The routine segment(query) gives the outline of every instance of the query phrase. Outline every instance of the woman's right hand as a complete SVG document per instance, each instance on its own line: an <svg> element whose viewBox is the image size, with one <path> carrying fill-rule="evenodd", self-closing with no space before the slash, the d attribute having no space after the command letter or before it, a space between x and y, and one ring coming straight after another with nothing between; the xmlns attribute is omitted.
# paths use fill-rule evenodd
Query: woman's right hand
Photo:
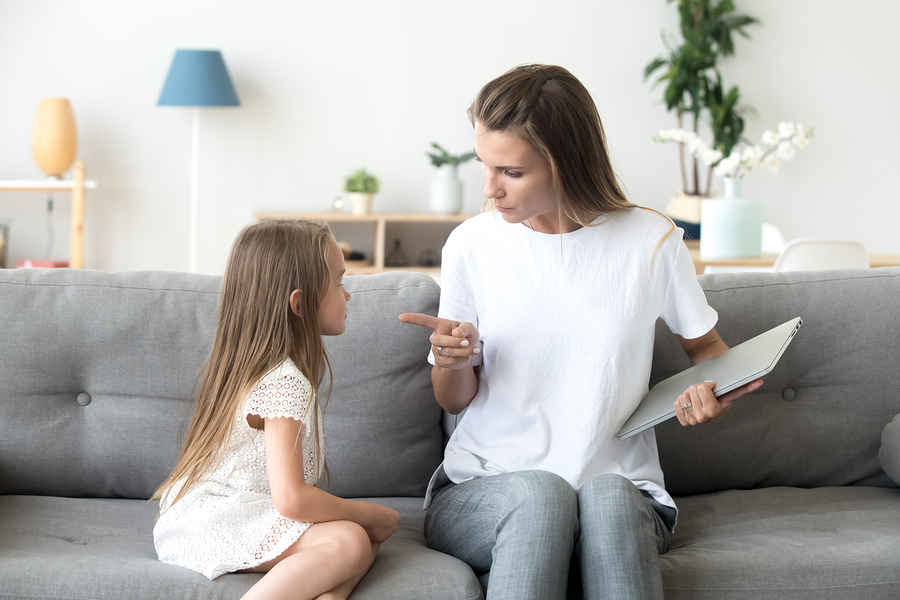
<svg viewBox="0 0 900 600"><path fill-rule="evenodd" d="M381 543L388 539L398 528L400 521L400 516L397 511L388 507L381 505L363 502L367 507L362 518L359 523L365 530L373 543Z"/></svg>
<svg viewBox="0 0 900 600"><path fill-rule="evenodd" d="M450 320L419 313L404 313L399 316L399 320L404 323L417 325L432 329L430 340L436 364L440 367L451 369L459 369L471 366L473 356L481 352L478 346L479 339L479 332L472 323L455 321Z"/></svg>

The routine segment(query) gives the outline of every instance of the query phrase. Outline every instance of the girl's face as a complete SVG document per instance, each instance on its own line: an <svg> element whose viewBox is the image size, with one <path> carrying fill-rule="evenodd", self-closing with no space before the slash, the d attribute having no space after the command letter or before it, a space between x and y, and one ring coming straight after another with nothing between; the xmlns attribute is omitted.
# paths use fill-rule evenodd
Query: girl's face
<svg viewBox="0 0 900 600"><path fill-rule="evenodd" d="M322 335L341 335L345 330L345 321L347 314L347 303L352 296L344 289L342 281L345 271L343 254L336 242L332 240L329 244L327 259L329 276L319 312L319 330Z"/></svg>
<svg viewBox="0 0 900 600"><path fill-rule="evenodd" d="M496 209L505 221L512 223L527 223L535 230L547 233L557 233L559 229L558 223L559 199L552 189L552 173L550 163L520 137L507 131L489 131L476 121L475 128L475 151L482 168L485 184L484 197L494 199Z"/></svg>

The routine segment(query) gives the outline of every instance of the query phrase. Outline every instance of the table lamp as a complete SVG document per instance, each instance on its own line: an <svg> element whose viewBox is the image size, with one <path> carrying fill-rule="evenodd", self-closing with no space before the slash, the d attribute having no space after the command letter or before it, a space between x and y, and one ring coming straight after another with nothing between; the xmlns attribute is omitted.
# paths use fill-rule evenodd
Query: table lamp
<svg viewBox="0 0 900 600"><path fill-rule="evenodd" d="M190 213L190 272L197 272L198 254L198 182L199 160L199 107L224 106L240 106L235 90L220 51L216 50L181 50L176 51L158 102L158 106L193 106L192 129L192 157Z"/></svg>
<svg viewBox="0 0 900 600"><path fill-rule="evenodd" d="M32 150L34 159L39 168L47 175L58 179L75 161L77 150L77 133L74 118L69 100L64 98L42 98L32 128Z"/></svg>

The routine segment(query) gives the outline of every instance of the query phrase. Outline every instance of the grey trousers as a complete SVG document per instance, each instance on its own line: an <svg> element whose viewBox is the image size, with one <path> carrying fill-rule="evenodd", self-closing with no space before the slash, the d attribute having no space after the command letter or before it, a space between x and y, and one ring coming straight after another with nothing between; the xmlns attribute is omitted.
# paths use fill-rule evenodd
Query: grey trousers
<svg viewBox="0 0 900 600"><path fill-rule="evenodd" d="M603 475L589 482L577 492L560 476L544 471L522 471L472 480L456 485L439 473L425 521L425 534L429 547L464 560L479 575L490 572L487 593L488 600L511 599L562 600L566 598L570 564L575 559L581 573L580 581L585 599L663 599L658 556L668 550L675 511L642 494L629 480L617 475Z"/></svg>

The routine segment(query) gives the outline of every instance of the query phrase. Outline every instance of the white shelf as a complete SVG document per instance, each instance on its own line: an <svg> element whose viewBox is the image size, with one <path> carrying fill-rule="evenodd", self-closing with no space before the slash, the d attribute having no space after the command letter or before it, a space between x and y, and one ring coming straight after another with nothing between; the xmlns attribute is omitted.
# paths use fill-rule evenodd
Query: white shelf
<svg viewBox="0 0 900 600"><path fill-rule="evenodd" d="M44 180L0 180L0 191L14 192L17 191L29 192L44 191L71 191L75 189L76 184L74 180L63 180L48 179ZM84 183L84 188L89 189L96 189L98 183L93 180L86 180Z"/></svg>

